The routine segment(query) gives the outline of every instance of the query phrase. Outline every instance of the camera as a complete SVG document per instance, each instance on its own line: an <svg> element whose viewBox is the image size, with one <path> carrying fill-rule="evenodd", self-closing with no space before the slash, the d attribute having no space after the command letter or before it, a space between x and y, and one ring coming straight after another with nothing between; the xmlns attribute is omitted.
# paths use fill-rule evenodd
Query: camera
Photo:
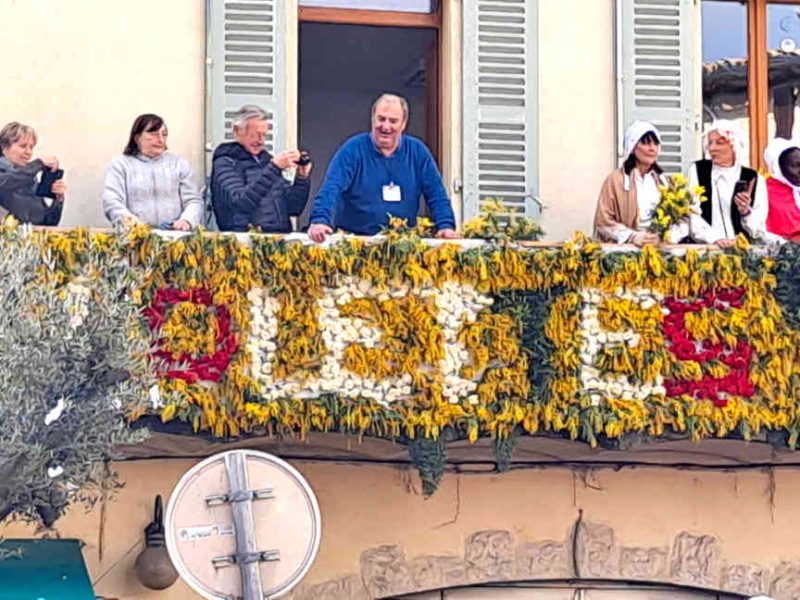
<svg viewBox="0 0 800 600"><path fill-rule="evenodd" d="M299 166L304 166L310 163L311 159L307 151L301 151L299 159L294 163L298 165Z"/></svg>
<svg viewBox="0 0 800 600"><path fill-rule="evenodd" d="M46 167L42 172L42 177L35 191L35 196L52 198L56 197L52 191L52 187L55 182L63 178L64 174L64 170L58 169L53 171Z"/></svg>

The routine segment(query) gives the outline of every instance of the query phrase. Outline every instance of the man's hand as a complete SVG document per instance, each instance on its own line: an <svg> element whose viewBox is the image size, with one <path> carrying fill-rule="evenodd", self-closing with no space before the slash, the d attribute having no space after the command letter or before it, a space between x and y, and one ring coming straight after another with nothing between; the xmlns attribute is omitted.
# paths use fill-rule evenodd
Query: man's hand
<svg viewBox="0 0 800 600"><path fill-rule="evenodd" d="M304 179L308 178L312 169L313 163L310 162L305 165L297 165L297 169L296 173L297 177Z"/></svg>
<svg viewBox="0 0 800 600"><path fill-rule="evenodd" d="M296 161L300 159L300 152L296 149L292 149L290 150L286 150L273 157L272 162L274 164L281 170L295 166Z"/></svg>
<svg viewBox="0 0 800 600"><path fill-rule="evenodd" d="M318 243L324 242L325 238L333 232L332 228L325 224L318 223L310 225L307 233L308 233L309 238Z"/></svg>
<svg viewBox="0 0 800 600"><path fill-rule="evenodd" d="M57 170L59 166L59 160L55 157L42 157L41 160L44 165L49 169L53 171Z"/></svg>
<svg viewBox="0 0 800 600"><path fill-rule="evenodd" d="M735 247L735 239L728 239L724 238L715 241L714 244L721 249L726 249Z"/></svg>
<svg viewBox="0 0 800 600"><path fill-rule="evenodd" d="M454 229L447 228L436 231L436 238L447 239L458 239L460 236Z"/></svg>
<svg viewBox="0 0 800 600"><path fill-rule="evenodd" d="M172 229L179 231L191 231L192 227L188 221L184 219L179 219L172 224Z"/></svg>
<svg viewBox="0 0 800 600"><path fill-rule="evenodd" d="M633 233L628 239L626 243L630 243L640 247L647 245L657 245L660 241L658 234L648 231L641 231Z"/></svg>
<svg viewBox="0 0 800 600"><path fill-rule="evenodd" d="M57 200L62 200L67 192L67 186L63 179L57 180L52 184L51 190Z"/></svg>

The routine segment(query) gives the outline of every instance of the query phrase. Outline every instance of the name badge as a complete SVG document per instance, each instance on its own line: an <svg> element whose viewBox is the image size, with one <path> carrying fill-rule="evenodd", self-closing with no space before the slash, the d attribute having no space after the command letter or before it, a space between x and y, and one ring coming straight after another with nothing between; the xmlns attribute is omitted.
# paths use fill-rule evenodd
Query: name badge
<svg viewBox="0 0 800 600"><path fill-rule="evenodd" d="M391 184L382 186L383 194L383 200L387 202L401 202L401 187L392 183Z"/></svg>

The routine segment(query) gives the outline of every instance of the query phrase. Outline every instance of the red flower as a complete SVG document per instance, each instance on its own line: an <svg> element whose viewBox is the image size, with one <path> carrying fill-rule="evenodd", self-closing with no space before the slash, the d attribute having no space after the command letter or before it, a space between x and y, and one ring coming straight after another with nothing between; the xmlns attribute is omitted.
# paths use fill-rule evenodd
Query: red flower
<svg viewBox="0 0 800 600"><path fill-rule="evenodd" d="M142 314L147 321L151 331L157 333L166 321L169 311L173 306L182 302L189 302L201 305L216 313L218 328L215 351L211 354L194 357L186 353L174 358L171 352L163 349L164 339L158 339L152 356L162 367L159 375L172 379L181 379L191 383L199 381L220 382L233 356L238 350L238 343L232 330L230 312L226 306L214 304L211 292L203 288L193 288L189 290L180 290L169 288L162 288L157 291L150 306L142 310Z"/></svg>
<svg viewBox="0 0 800 600"><path fill-rule="evenodd" d="M718 360L729 368L728 374L720 379L705 373L700 381L683 381L674 379L666 380L664 384L668 396L689 395L696 399L709 400L719 407L727 406L728 400L719 394L751 397L756 390L749 378L749 365L753 355L753 348L744 340L739 340L733 348L724 343L716 343L710 340L695 340L687 328L685 322L687 313L708 309L725 311L732 307L742 307L745 291L744 287L735 289L708 290L699 298L690 299L666 298L663 303L670 312L664 317L662 327L669 350L680 360L685 361L694 360L702 366L712 360Z"/></svg>

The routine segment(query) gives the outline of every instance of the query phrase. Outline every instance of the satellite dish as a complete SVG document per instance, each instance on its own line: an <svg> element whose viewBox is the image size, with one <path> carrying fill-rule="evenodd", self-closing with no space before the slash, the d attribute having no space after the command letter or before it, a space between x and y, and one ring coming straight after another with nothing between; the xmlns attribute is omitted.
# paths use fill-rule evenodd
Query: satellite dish
<svg viewBox="0 0 800 600"><path fill-rule="evenodd" d="M248 450L234 450L209 457L193 467L179 481L170 498L166 512L165 531L168 553L177 571L192 589L208 600L277 598L291 590L306 574L317 554L321 535L320 513L315 495L303 476L286 462L269 454Z"/></svg>

